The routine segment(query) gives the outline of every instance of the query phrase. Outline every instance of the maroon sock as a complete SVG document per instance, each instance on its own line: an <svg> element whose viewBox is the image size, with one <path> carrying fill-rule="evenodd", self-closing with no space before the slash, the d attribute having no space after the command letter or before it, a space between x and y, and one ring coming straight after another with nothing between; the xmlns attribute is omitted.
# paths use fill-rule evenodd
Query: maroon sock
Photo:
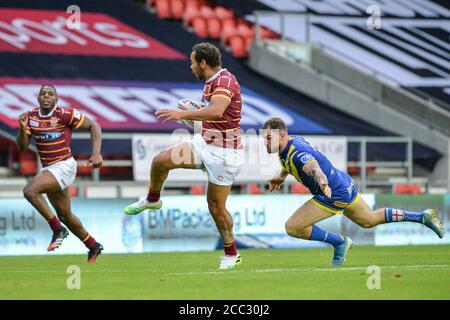
<svg viewBox="0 0 450 320"><path fill-rule="evenodd" d="M90 249L94 248L95 244L96 244L96 240L92 236L88 235L83 241L85 245L88 249Z"/></svg>
<svg viewBox="0 0 450 320"><path fill-rule="evenodd" d="M230 244L224 244L224 247L225 255L237 255L238 253L235 240Z"/></svg>
<svg viewBox="0 0 450 320"><path fill-rule="evenodd" d="M52 217L48 222L52 231L58 231L61 227L61 223L59 219L55 216Z"/></svg>
<svg viewBox="0 0 450 320"><path fill-rule="evenodd" d="M147 200L150 202L157 202L160 198L160 191L153 191L150 187L149 190L147 197Z"/></svg>

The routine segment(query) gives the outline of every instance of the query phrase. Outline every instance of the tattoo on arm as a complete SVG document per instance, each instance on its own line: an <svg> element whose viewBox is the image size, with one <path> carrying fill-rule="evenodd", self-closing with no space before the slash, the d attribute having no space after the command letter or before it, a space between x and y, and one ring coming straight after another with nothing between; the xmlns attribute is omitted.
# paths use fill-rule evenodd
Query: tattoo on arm
<svg viewBox="0 0 450 320"><path fill-rule="evenodd" d="M305 173L313 178L317 184L320 184L320 182L324 182L328 183L328 180L326 176L321 169L319 165L316 161L312 161L304 166L303 170Z"/></svg>

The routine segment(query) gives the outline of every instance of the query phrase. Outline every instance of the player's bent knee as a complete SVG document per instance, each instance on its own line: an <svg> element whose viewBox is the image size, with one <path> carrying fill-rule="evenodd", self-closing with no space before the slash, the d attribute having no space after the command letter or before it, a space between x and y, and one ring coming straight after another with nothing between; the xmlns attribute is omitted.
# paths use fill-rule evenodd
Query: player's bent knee
<svg viewBox="0 0 450 320"><path fill-rule="evenodd" d="M164 151L162 151L153 158L152 165L158 168L170 169L170 161L168 161L167 156L168 156L166 152Z"/></svg>
<svg viewBox="0 0 450 320"><path fill-rule="evenodd" d="M294 237L298 237L298 232L299 228L290 220L288 220L285 224L285 229L287 234Z"/></svg>
<svg viewBox="0 0 450 320"><path fill-rule="evenodd" d="M37 192L31 187L27 185L27 186L24 187L23 192L24 197L28 200L30 200L34 198L37 194Z"/></svg>
<svg viewBox="0 0 450 320"><path fill-rule="evenodd" d="M216 216L221 214L221 211L224 211L215 203L208 203L208 208L210 213Z"/></svg>

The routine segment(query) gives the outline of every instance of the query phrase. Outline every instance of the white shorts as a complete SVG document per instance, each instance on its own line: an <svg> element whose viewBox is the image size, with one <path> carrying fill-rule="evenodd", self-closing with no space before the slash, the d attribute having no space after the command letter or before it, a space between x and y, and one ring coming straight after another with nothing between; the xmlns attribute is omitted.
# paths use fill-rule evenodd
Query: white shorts
<svg viewBox="0 0 450 320"><path fill-rule="evenodd" d="M53 164L46 167L42 168L42 171L47 170L51 172L54 176L58 182L62 191L68 187L75 181L77 169L77 163L73 157L67 159Z"/></svg>
<svg viewBox="0 0 450 320"><path fill-rule="evenodd" d="M187 142L191 144L195 159L195 163L197 164L197 168L204 169L207 173L209 182L219 185L227 186L232 185L240 171L240 168L244 160L244 153L243 149L224 148L211 145L208 145L200 134L195 134L193 138Z"/></svg>

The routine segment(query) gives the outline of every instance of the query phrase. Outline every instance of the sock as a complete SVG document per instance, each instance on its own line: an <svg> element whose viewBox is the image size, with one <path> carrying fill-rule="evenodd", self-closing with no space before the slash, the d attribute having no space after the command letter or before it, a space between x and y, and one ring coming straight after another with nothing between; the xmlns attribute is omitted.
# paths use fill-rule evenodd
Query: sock
<svg viewBox="0 0 450 320"><path fill-rule="evenodd" d="M90 249L94 248L94 247L96 243L96 239L89 235L83 240L83 242L88 249Z"/></svg>
<svg viewBox="0 0 450 320"><path fill-rule="evenodd" d="M309 240L326 242L334 246L340 245L340 244L344 243L344 239L342 236L329 232L323 230L315 225L313 225L311 235Z"/></svg>
<svg viewBox="0 0 450 320"><path fill-rule="evenodd" d="M150 202L157 202L160 198L160 191L153 191L150 187L149 190L147 197L147 200Z"/></svg>
<svg viewBox="0 0 450 320"><path fill-rule="evenodd" d="M237 255L238 253L235 240L230 244L224 244L224 247L225 255Z"/></svg>
<svg viewBox="0 0 450 320"><path fill-rule="evenodd" d="M423 224L424 220L423 213L407 211L405 210L401 210L393 208L385 208L384 210L386 223L395 222L399 222L406 221L419 223Z"/></svg>
<svg viewBox="0 0 450 320"><path fill-rule="evenodd" d="M55 216L52 217L48 222L52 231L58 231L61 227L61 223L59 219Z"/></svg>

